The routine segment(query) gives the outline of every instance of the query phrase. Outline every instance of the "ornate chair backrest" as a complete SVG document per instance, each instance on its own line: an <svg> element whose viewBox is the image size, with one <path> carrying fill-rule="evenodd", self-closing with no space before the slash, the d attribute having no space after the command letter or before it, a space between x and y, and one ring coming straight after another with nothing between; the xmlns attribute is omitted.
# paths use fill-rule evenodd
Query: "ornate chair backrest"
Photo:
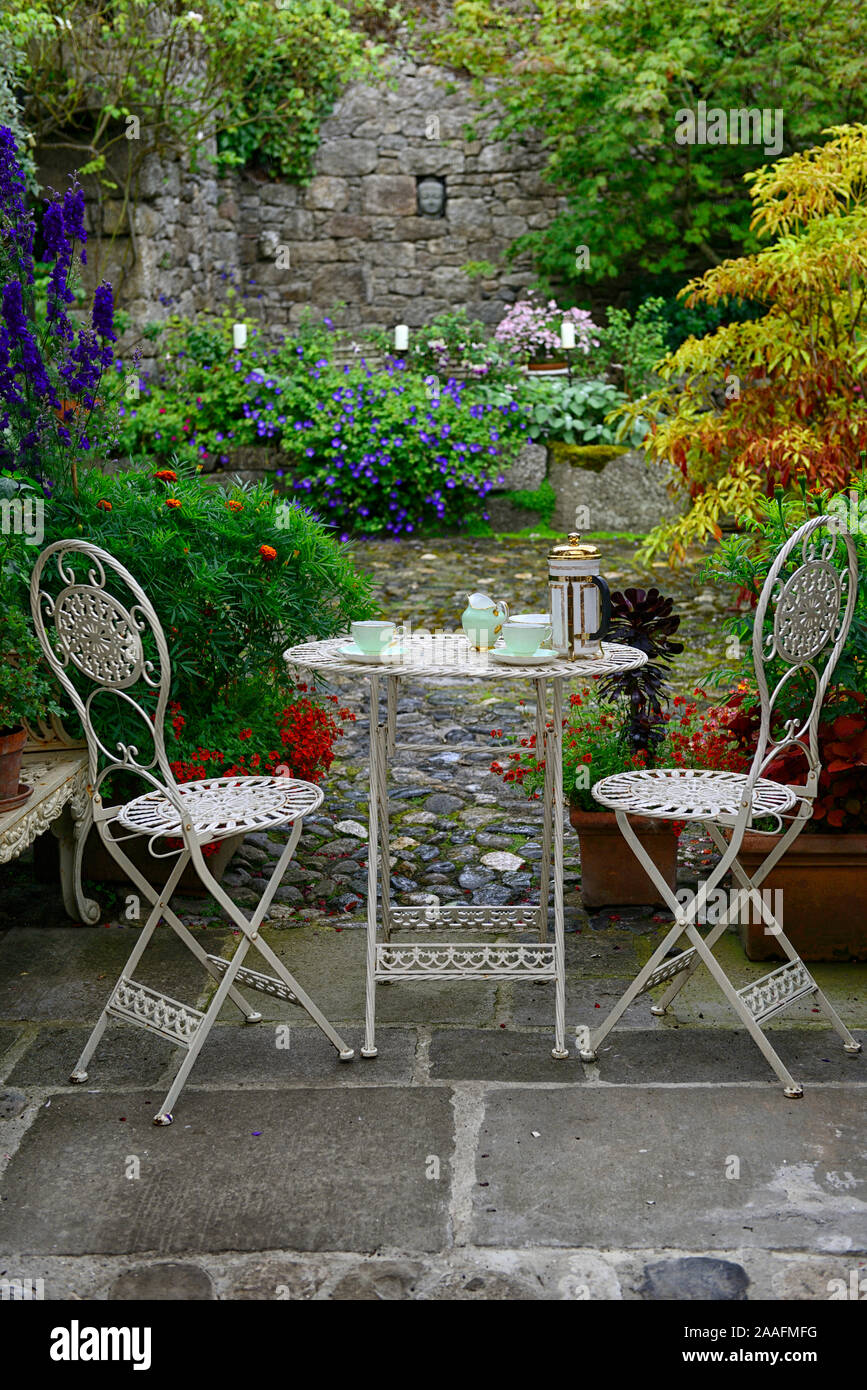
<svg viewBox="0 0 867 1390"><path fill-rule="evenodd" d="M808 766L806 786L795 788L801 796L812 799L817 793L820 768L818 729L821 707L851 625L857 597L858 572L855 547L851 536L842 532L837 517L819 516L802 525L779 551L764 584L755 613L752 645L753 659L761 707L761 720L757 748L749 776L752 783L783 750L795 744L804 752ZM810 693L807 714L784 720L782 734L774 737L772 728L780 699L791 694L800 675L806 677ZM774 663L785 668L771 692L768 681L768 667ZM771 618L772 628L765 631L767 618Z"/></svg>
<svg viewBox="0 0 867 1390"><path fill-rule="evenodd" d="M90 781L94 794L109 772L122 770L137 774L156 787L174 791L175 784L165 753L164 720L170 689L170 662L165 636L152 604L130 573L108 553L85 540L71 539L52 543L39 556L31 576L30 595L34 626L47 662L70 697L84 727L88 745ZM111 699L121 702L114 715L131 728L133 739L111 739L97 730L111 712ZM139 685L139 701L129 692ZM141 753L142 734L147 736Z"/></svg>

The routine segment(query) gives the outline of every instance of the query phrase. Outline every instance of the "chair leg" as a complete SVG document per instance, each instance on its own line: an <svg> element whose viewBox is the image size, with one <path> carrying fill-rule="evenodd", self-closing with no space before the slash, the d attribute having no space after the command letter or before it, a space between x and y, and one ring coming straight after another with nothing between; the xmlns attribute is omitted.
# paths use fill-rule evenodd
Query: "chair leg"
<svg viewBox="0 0 867 1390"><path fill-rule="evenodd" d="M579 1053L582 1061L589 1062L597 1060L599 1046L635 998L643 992L655 970L662 964L666 956L701 911L708 897L725 874L734 855L734 850L728 846L725 854L691 904L685 911L638 839L624 812L619 809L616 813L617 823L625 840L659 891L662 899L670 908L675 918L675 923L627 990L600 1026L592 1033L587 1048Z"/></svg>
<svg viewBox="0 0 867 1390"><path fill-rule="evenodd" d="M300 837L302 823L300 819L294 823L291 835L264 893L251 917L246 918L208 869L203 858L197 868L202 881L242 933L274 970L276 976L295 997L296 1002L302 1006L337 1050L341 1060L351 1060L355 1053L333 1028L321 1012L260 935L259 929ZM229 973L228 969L220 986L220 992ZM232 956L233 966L237 956Z"/></svg>
<svg viewBox="0 0 867 1390"><path fill-rule="evenodd" d="M550 795L547 799L549 814L553 816L554 932L554 949L556 969L555 988L555 1044L551 1055L556 1059L565 1059L569 1055L565 1043L565 930L563 892L563 842L564 838L563 811L560 802L560 789L562 785L562 678L553 681L552 728L545 741L546 774L551 763L551 776ZM543 905L540 900L540 916L544 912L543 921L547 932L547 902Z"/></svg>
<svg viewBox="0 0 867 1390"><path fill-rule="evenodd" d="M245 937L241 941L196 1031L195 1035L176 1073L163 1104L154 1117L153 1123L162 1126L170 1125L173 1120L172 1111L189 1074L231 988L234 979L249 949L250 941Z"/></svg>
<svg viewBox="0 0 867 1390"><path fill-rule="evenodd" d="M784 930L762 897L759 886L780 856L776 853L773 860L766 859L750 879L736 858L730 869L742 888L755 890L756 895L755 902L768 930L772 932L784 953L790 961L803 965L799 954L786 935ZM853 1055L860 1053L862 1046L845 1025L821 989L816 985L811 993L816 1004L843 1041L845 1051ZM718 826L708 826L713 839L721 849L726 846ZM721 932L717 931L705 939L707 947L711 947Z"/></svg>
<svg viewBox="0 0 867 1390"><path fill-rule="evenodd" d="M803 1087L796 1082L756 1021L750 1014L731 982L695 927L691 925L687 930L687 935L710 972L746 1029L781 1082L787 1098L794 1099L803 1097Z"/></svg>
<svg viewBox="0 0 867 1390"><path fill-rule="evenodd" d="M862 1051L862 1045L853 1035L843 1022L821 989L817 985L812 995L817 1006L827 1018L834 1029L843 1041L844 1050L851 1055L856 1055Z"/></svg>
<svg viewBox="0 0 867 1390"><path fill-rule="evenodd" d="M653 972L664 960L668 952L684 933L684 926L680 923L676 923L653 953L631 984L606 1017L598 1029L593 1031L587 1047L578 1054L583 1062L592 1062L597 1060L599 1046L608 1034L616 1025L631 1003L644 991Z"/></svg>
<svg viewBox="0 0 867 1390"><path fill-rule="evenodd" d="M146 894L155 904L128 958L101 1014L70 1076L70 1081L76 1084L83 1084L88 1078L87 1067L105 1030L109 1016L109 1003L113 999L122 979L131 977L149 942L163 914L164 904L155 898L151 889L141 877L137 875L142 885L146 885ZM164 890L166 899L170 896L180 878L189 855L182 853L179 857L179 861L174 867ZM122 854L113 856L121 862L127 858ZM103 840L108 843L108 836L102 835Z"/></svg>
<svg viewBox="0 0 867 1390"><path fill-rule="evenodd" d="M101 825L102 836L113 856L153 907L119 980L84 1049L71 1079L79 1083L87 1079L86 1067L97 1046L110 1016L109 1007L123 979L130 979L157 926L163 917L218 984L205 1014L190 1011L197 1026L162 1106L153 1119L156 1125L171 1125L173 1108L224 1002L230 998L241 1010L248 1022L258 1021L262 1015L251 1009L234 984L251 944L255 946L276 972L277 980L285 986L288 997L302 1006L337 1049L342 1060L349 1060L355 1055L259 935L259 929L300 837L302 823L300 819L294 823L284 851L251 919L246 919L209 871L196 839L181 852L161 893L155 891ZM168 904L191 856L201 880L226 911L243 936L230 961L214 963ZM171 1035L152 1021L147 1026L166 1036ZM173 1006L174 1002L163 997L160 1007ZM140 1020L129 1015L132 1023Z"/></svg>
<svg viewBox="0 0 867 1390"><path fill-rule="evenodd" d="M548 936L548 907L550 891L551 861L553 849L553 812L552 773L547 746L547 681L535 680L536 694L535 729L536 733L536 755L545 757L545 769L543 783L542 855L540 869L539 906L539 940L544 943Z"/></svg>
<svg viewBox="0 0 867 1390"><path fill-rule="evenodd" d="M141 872L123 852L120 846L122 841L113 840L105 829L101 836L113 857L142 894L154 907L160 904L162 909L161 915L184 942L211 976L218 981L223 977L208 958L207 954L168 905L182 873L191 857L189 849L180 851L178 864L174 868L181 870L164 886L162 894L158 894ZM229 997L243 1015L246 1023L253 1024L261 1021L262 1015L251 1007L234 986L230 991Z"/></svg>
<svg viewBox="0 0 867 1390"><path fill-rule="evenodd" d="M700 963L700 958L697 954L688 966L676 976L655 1005L651 1005L650 1011L653 1016L662 1017L669 1011L674 1000L695 973ZM727 909L705 938L706 945L711 949L729 926L729 910ZM703 827L723 853L728 847L717 826L711 823L704 823ZM737 861L733 861L732 872Z"/></svg>

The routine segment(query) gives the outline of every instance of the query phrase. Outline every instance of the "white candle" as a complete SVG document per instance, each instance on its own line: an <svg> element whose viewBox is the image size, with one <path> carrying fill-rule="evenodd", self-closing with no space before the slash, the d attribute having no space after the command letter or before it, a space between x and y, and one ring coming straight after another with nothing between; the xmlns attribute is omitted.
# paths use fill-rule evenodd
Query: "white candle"
<svg viewBox="0 0 867 1390"><path fill-rule="evenodd" d="M409 339L409 327L404 324L400 324L395 327L394 340L394 346L397 351L404 351L408 349Z"/></svg>
<svg viewBox="0 0 867 1390"><path fill-rule="evenodd" d="M247 327L246 323L235 323L233 326L233 344L235 349L239 350L245 348L247 341Z"/></svg>
<svg viewBox="0 0 867 1390"><path fill-rule="evenodd" d="M564 349L574 349L576 341L575 330L575 325L573 321L564 319L561 324L561 344Z"/></svg>

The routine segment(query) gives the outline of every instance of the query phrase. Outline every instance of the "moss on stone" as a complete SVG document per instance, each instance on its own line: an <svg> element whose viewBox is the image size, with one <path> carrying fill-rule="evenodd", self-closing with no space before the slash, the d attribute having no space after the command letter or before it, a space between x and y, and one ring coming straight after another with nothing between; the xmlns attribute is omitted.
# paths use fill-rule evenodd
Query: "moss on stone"
<svg viewBox="0 0 867 1390"><path fill-rule="evenodd" d="M557 495L552 485L546 478L536 490L517 490L506 493L505 497L517 507L537 513L541 516L546 526L550 524L557 502Z"/></svg>
<svg viewBox="0 0 867 1390"><path fill-rule="evenodd" d="M575 445L552 440L548 445L552 463L562 463L601 472L609 461L629 451L627 446L619 445Z"/></svg>

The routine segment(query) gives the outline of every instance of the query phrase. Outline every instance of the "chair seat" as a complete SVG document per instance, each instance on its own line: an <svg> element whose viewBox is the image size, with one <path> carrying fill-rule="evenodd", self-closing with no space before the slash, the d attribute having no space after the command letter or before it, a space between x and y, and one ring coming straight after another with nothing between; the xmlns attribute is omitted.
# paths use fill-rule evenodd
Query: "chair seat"
<svg viewBox="0 0 867 1390"><path fill-rule="evenodd" d="M655 768L611 775L592 787L592 795L603 806L637 815L674 820L713 820L737 817L742 808L747 775L733 772L676 768ZM788 812L797 804L798 796L783 785L760 777L756 782L752 795L752 818Z"/></svg>
<svg viewBox="0 0 867 1390"><path fill-rule="evenodd" d="M282 776L241 776L200 780L179 785L177 791L196 834L202 843L217 840L239 833L265 830L287 824L316 810L323 803L324 793L311 783ZM127 803L117 815L116 821L127 829L154 837L181 834L181 822L175 806L162 791L154 790Z"/></svg>

